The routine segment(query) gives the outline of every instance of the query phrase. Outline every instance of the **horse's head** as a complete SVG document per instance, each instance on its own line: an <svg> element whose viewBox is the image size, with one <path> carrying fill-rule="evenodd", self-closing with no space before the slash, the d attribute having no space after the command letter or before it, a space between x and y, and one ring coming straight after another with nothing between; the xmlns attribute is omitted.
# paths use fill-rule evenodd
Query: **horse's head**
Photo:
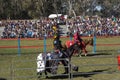
<svg viewBox="0 0 120 80"><path fill-rule="evenodd" d="M89 40L89 45L93 46L93 38L92 38L90 39Z"/></svg>
<svg viewBox="0 0 120 80"><path fill-rule="evenodd" d="M84 40L85 45L89 45L88 44L92 46L93 46L93 38L89 38L91 39L84 39Z"/></svg>

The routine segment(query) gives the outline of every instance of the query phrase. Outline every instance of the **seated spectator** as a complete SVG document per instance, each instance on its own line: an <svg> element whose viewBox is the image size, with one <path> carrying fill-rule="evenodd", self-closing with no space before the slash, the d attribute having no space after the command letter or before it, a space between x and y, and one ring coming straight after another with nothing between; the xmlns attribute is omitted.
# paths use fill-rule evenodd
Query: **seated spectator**
<svg viewBox="0 0 120 80"><path fill-rule="evenodd" d="M30 38L32 37L32 32L33 31L29 30L27 32L27 37Z"/></svg>
<svg viewBox="0 0 120 80"><path fill-rule="evenodd" d="M7 38L7 33L6 32L2 32L1 38Z"/></svg>
<svg viewBox="0 0 120 80"><path fill-rule="evenodd" d="M16 38L16 34L13 30L10 34L10 38Z"/></svg>

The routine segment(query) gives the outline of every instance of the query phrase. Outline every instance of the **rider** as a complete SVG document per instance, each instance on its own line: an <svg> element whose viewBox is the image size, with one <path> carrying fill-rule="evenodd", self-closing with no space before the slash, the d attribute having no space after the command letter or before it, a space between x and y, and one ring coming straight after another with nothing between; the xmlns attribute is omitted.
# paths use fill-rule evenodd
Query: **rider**
<svg viewBox="0 0 120 80"><path fill-rule="evenodd" d="M74 42L80 42L81 48L82 50L85 54L86 57L87 53L86 46L79 33L79 29L76 29L78 30L74 33L73 38L74 38Z"/></svg>
<svg viewBox="0 0 120 80"><path fill-rule="evenodd" d="M60 38L60 34L59 30L55 28L54 40L53 41L54 51L59 54L59 57L63 56L62 55L62 53L61 52L63 47L62 46Z"/></svg>
<svg viewBox="0 0 120 80"><path fill-rule="evenodd" d="M64 53L66 51L66 48L65 48L66 46L64 47L64 46L62 46L62 44L61 45L60 34L58 32L54 35L54 41L53 41L54 49L56 53L58 53L59 57L62 57L63 56L63 54L66 54ZM68 66L68 60L60 60L60 63L63 64L64 66ZM74 71L78 71L78 67L74 65L72 68ZM64 67L65 68L65 71L64 74L66 74L70 71L68 71L69 70L68 67ZM64 56L65 56L65 55ZM67 55L66 55L67 56Z"/></svg>

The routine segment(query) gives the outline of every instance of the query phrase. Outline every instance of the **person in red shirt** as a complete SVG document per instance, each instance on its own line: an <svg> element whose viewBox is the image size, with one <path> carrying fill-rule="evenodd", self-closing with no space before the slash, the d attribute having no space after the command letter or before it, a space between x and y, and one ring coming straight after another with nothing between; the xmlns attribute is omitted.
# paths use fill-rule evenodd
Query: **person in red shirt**
<svg viewBox="0 0 120 80"><path fill-rule="evenodd" d="M74 43L75 42L80 42L82 52L84 52L86 57L87 53L86 46L79 33L79 30L75 32L73 36Z"/></svg>

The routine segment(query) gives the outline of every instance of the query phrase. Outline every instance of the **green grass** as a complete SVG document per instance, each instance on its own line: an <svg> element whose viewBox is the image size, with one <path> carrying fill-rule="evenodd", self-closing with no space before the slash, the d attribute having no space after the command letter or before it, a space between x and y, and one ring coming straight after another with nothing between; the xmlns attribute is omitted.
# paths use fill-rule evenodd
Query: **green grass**
<svg viewBox="0 0 120 80"><path fill-rule="evenodd" d="M96 47L98 53L89 53L89 55L85 57L72 57L72 63L76 65L79 65L79 69L78 76L75 75L73 79L74 80L119 80L120 76L120 73L116 73L119 71L117 65L105 65L108 64L117 64L117 60L116 56L119 54L118 51L120 48L120 46L116 46L112 45L114 46L97 46L97 49ZM7 80L37 80L36 77L37 77L36 72L36 59L37 55L41 52L43 52L43 48L41 47L39 48L21 49L21 56L18 56L18 50L16 49L0 49L0 78L4 78ZM98 38L97 40L97 44L120 44L120 38L115 37L113 38ZM38 46L43 45L43 41L41 40L22 40L21 42L21 46ZM0 46L17 46L17 41L13 40L9 40L11 41L0 41ZM66 77L58 76L56 77L52 77L49 79L47 80L68 80L68 78ZM88 52L92 52L94 47L88 46L87 47ZM60 74L64 72L64 68L59 68L58 73ZM47 44L52 45L52 39L47 39ZM53 46L47 46L47 51L52 51ZM70 38L62 38L62 43L63 43ZM46 80L44 75L40 80ZM31 76L31 78L26 78L27 76ZM23 78L19 78L20 76L25 77ZM106 57L108 58L103 58L102 56ZM63 65L58 66L61 67L63 67ZM75 74L77 73L75 72L74 72ZM108 57L111 56L113 57ZM50 73L49 75L51 75ZM95 65L97 66L94 66ZM26 69L27 68L29 69ZM14 77L11 77L12 76Z"/></svg>

